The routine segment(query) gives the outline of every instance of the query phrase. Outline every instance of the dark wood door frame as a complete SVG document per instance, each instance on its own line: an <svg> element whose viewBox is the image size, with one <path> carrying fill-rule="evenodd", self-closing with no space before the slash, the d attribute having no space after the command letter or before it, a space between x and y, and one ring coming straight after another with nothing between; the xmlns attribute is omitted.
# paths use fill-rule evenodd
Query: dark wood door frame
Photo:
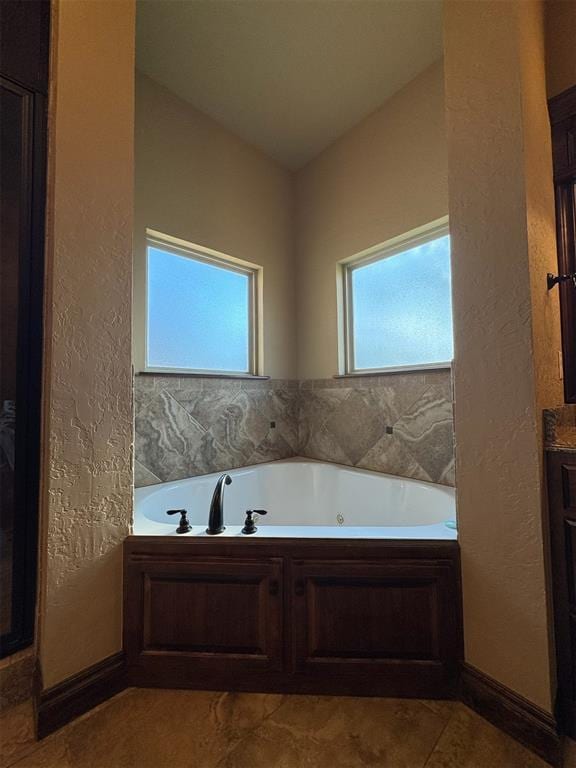
<svg viewBox="0 0 576 768"><path fill-rule="evenodd" d="M50 30L50 0L29 0L25 2L2 0L0 4L0 79L3 92L21 98L23 125L21 141L25 161L21 168L22 204L27 215L19 239L19 295L16 399L17 403L15 453L15 492L16 524L14 530L12 582L12 623L9 631L0 637L0 659L31 644L34 638L37 583L38 506L39 500L41 413L45 216L47 138L47 110Z"/></svg>
<svg viewBox="0 0 576 768"><path fill-rule="evenodd" d="M559 274L570 274L576 272L576 102L576 85L549 101L549 110L552 132L553 166L555 191L558 264ZM576 403L576 286L570 281L559 284L561 320L565 402Z"/></svg>

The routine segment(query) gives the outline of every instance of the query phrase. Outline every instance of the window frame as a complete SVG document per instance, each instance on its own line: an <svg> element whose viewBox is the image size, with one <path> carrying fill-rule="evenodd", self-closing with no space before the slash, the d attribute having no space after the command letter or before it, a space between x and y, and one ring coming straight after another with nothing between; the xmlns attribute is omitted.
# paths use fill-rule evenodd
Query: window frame
<svg viewBox="0 0 576 768"><path fill-rule="evenodd" d="M243 378L260 376L260 368L262 361L261 347L262 297L263 267L253 263L230 256L206 247L197 245L147 228L145 246L144 292L144 328L143 359L142 373L193 375L216 377L236 377ZM149 341L148 337L149 323L149 286L148 263L150 247L244 275L248 277L248 337L249 343L247 371L177 367L160 367L149 364Z"/></svg>
<svg viewBox="0 0 576 768"><path fill-rule="evenodd" d="M428 370L451 369L453 360L418 364L410 364L398 366L386 366L368 369L354 367L354 323L352 278L353 272L357 269L409 250L414 247L450 234L449 229L448 217L444 217L431 223L394 238L341 261L338 265L339 343L339 375L352 377L389 373Z"/></svg>

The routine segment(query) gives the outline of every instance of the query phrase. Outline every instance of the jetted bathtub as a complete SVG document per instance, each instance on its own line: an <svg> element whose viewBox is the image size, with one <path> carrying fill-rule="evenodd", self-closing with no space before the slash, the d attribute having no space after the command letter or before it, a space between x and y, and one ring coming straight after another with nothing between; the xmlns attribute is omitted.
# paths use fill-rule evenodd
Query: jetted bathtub
<svg viewBox="0 0 576 768"><path fill-rule="evenodd" d="M233 483L224 489L224 522L227 530L215 537L241 537L249 540L258 537L295 538L348 538L428 540L455 540L455 494L453 488L332 464L302 459L293 459L262 464L229 471ZM146 536L176 534L178 516L167 516L166 511L172 509L186 509L192 530L180 537L205 537L211 498L220 473L135 489L134 534ZM246 510L263 509L267 511L266 517L255 515L258 531L249 537L241 533Z"/></svg>
<svg viewBox="0 0 576 768"><path fill-rule="evenodd" d="M213 537L206 534L211 499L219 473L136 490L135 532L124 543L124 639L128 685L151 687L343 695L412 696L422 698L454 697L458 690L462 642L459 548L454 527L454 489L321 462L294 458L230 471L232 484L224 487L224 532ZM247 509L266 509L268 515L258 517L256 534L241 534ZM167 509L186 509L193 530L177 536L178 515L167 517Z"/></svg>

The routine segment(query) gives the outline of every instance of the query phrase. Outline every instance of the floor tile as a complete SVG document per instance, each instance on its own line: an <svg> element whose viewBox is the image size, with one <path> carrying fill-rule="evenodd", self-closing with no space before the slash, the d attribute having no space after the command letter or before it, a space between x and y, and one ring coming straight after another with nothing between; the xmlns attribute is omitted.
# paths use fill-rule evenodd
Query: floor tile
<svg viewBox="0 0 576 768"><path fill-rule="evenodd" d="M293 696L286 698L280 707L248 737L241 740L219 764L220 768L316 768L323 765L332 768L356 768L362 766L381 766L385 768L421 768L451 715L449 710L435 711L418 701L365 698L312 697Z"/></svg>
<svg viewBox="0 0 576 768"><path fill-rule="evenodd" d="M33 703L30 699L3 710L0 714L0 768L12 764L19 756L34 746L34 714Z"/></svg>
<svg viewBox="0 0 576 768"><path fill-rule="evenodd" d="M191 768L213 768L237 742L257 727L258 723L278 706L282 697L261 695L251 696L221 693L133 689L123 694L45 740L36 752L17 763L18 768Z"/></svg>
<svg viewBox="0 0 576 768"><path fill-rule="evenodd" d="M548 764L508 736L474 713L463 705L458 705L424 768L550 768Z"/></svg>
<svg viewBox="0 0 576 768"><path fill-rule="evenodd" d="M543 762L462 705L452 702L342 697L300 696L133 689L122 693L38 744L35 751L12 764L19 768L425 768L547 768Z"/></svg>

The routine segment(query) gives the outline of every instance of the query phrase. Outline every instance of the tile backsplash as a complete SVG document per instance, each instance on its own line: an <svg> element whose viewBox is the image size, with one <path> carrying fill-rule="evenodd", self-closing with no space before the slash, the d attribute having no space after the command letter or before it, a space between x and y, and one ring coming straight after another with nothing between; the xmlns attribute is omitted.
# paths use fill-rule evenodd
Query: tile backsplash
<svg viewBox="0 0 576 768"><path fill-rule="evenodd" d="M544 433L545 445L548 447L576 447L576 405L572 404L564 404L551 409L547 409L543 411L544 425Z"/></svg>
<svg viewBox="0 0 576 768"><path fill-rule="evenodd" d="M294 456L298 449L298 382L282 380L247 380L141 375L135 377L135 484L139 486L168 481Z"/></svg>
<svg viewBox="0 0 576 768"><path fill-rule="evenodd" d="M299 381L273 379L260 381L142 375L135 377L135 485L142 486L279 459L301 456L450 485L454 485L453 426L450 371L433 371L368 377Z"/></svg>

